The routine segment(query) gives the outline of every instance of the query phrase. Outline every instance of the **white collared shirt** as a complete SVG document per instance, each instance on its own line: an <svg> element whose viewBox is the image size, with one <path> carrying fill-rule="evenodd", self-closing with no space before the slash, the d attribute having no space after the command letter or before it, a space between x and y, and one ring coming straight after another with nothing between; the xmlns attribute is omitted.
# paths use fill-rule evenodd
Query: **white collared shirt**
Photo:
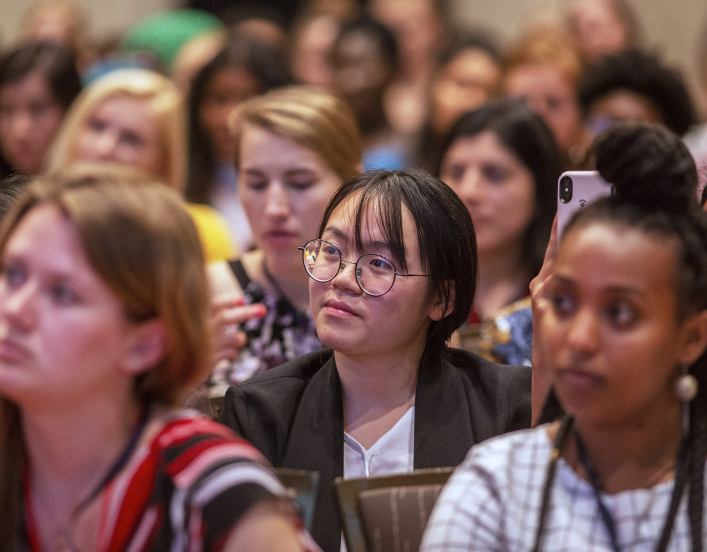
<svg viewBox="0 0 707 552"><path fill-rule="evenodd" d="M395 425L367 450L353 437L344 431L344 479L407 473L413 471L414 451L414 403ZM346 548L342 534L341 551L346 552Z"/></svg>

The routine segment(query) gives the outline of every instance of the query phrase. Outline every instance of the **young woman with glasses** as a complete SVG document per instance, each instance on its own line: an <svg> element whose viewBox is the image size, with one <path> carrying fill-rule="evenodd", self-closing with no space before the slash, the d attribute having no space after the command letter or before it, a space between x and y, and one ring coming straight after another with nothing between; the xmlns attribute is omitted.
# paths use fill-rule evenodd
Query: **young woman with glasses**
<svg viewBox="0 0 707 552"><path fill-rule="evenodd" d="M449 349L445 342L469 314L475 291L476 253L474 230L467 209L450 188L437 179L421 171L366 173L348 182L330 199L316 238L302 246L304 268L310 277L310 307L319 337L327 347L228 389L221 420L254 443L275 466L320 471L320 486L311 534L326 552L335 552L341 548L341 527L335 512L333 481L337 476L358 477L408 472L414 469L457 465L465 456L465 448L486 438L529 425L529 369L492 364L471 353Z"/></svg>
<svg viewBox="0 0 707 552"><path fill-rule="evenodd" d="M697 173L695 164L681 140L662 126L623 122L602 134L595 146L597 167L604 179L614 184L616 193L579 212L566 228L547 280L533 294L546 305L536 309L536 341L544 363L534 362L533 371L548 372L555 397L567 414L564 420L489 441L473 449L446 486L434 510L421 548L422 552L455 551L673 551L702 550L707 543L704 508L705 457L707 450L707 222L696 201Z"/></svg>

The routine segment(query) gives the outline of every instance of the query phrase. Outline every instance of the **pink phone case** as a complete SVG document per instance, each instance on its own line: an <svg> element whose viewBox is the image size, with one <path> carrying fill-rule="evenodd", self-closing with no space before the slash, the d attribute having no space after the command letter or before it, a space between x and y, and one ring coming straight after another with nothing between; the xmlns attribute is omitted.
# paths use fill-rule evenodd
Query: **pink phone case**
<svg viewBox="0 0 707 552"><path fill-rule="evenodd" d="M565 227L575 213L600 198L610 195L613 187L603 179L597 171L566 171L560 175L558 182L557 204L558 218L558 237L562 237ZM567 197L566 192L563 198L563 179L571 178L571 197Z"/></svg>

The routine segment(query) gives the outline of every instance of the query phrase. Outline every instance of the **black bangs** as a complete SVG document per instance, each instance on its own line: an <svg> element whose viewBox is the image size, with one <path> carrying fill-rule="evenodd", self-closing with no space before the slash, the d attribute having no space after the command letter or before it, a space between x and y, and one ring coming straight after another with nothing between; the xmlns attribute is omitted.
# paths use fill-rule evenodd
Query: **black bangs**
<svg viewBox="0 0 707 552"><path fill-rule="evenodd" d="M355 213L355 244L358 251L365 254L364 247L365 243L364 230L369 234L372 225L376 224L381 232L388 247L398 270L407 271L406 250L402 225L402 214L403 202L400 185L392 185L390 178L380 178L375 184L364 189L359 198ZM364 218L367 220L364 228Z"/></svg>
<svg viewBox="0 0 707 552"><path fill-rule="evenodd" d="M421 267L428 279L428 294L425 300L449 306L443 318L430 324L427 339L427 352L436 355L444 354L445 344L452 334L468 317L475 293L477 277L477 252L475 235L471 218L465 206L454 192L440 180L423 171L409 170L405 171L373 171L364 173L345 183L333 196L326 209L317 236L321 238L334 210L350 196L355 196L350 214L354 228L355 246L363 253L374 223L384 239L396 266L404 274L408 270L403 229L403 208L408 210L415 225Z"/></svg>

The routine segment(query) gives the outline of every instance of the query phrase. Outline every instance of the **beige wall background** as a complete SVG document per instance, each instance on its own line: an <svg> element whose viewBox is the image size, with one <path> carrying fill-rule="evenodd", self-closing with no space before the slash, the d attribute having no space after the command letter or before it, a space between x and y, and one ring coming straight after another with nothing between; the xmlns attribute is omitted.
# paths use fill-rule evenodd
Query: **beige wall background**
<svg viewBox="0 0 707 552"><path fill-rule="evenodd" d="M629 0L634 7L644 31L645 45L662 53L667 61L685 71L696 93L698 92L698 42L707 38L700 35L707 31L707 0ZM457 21L461 24L483 25L498 33L505 42L509 41L529 22L557 6L563 0L450 0ZM100 38L121 32L146 16L176 4L177 0L76 0L86 9L89 35ZM0 0L0 41L4 46L13 39L24 11L32 4L34 0Z"/></svg>
<svg viewBox="0 0 707 552"><path fill-rule="evenodd" d="M122 32L138 21L147 16L177 4L172 0L73 0L84 8L87 18L87 29L90 37L99 38L111 36ZM0 0L0 42L5 46L14 39L22 17L27 8L33 4L36 0Z"/></svg>

